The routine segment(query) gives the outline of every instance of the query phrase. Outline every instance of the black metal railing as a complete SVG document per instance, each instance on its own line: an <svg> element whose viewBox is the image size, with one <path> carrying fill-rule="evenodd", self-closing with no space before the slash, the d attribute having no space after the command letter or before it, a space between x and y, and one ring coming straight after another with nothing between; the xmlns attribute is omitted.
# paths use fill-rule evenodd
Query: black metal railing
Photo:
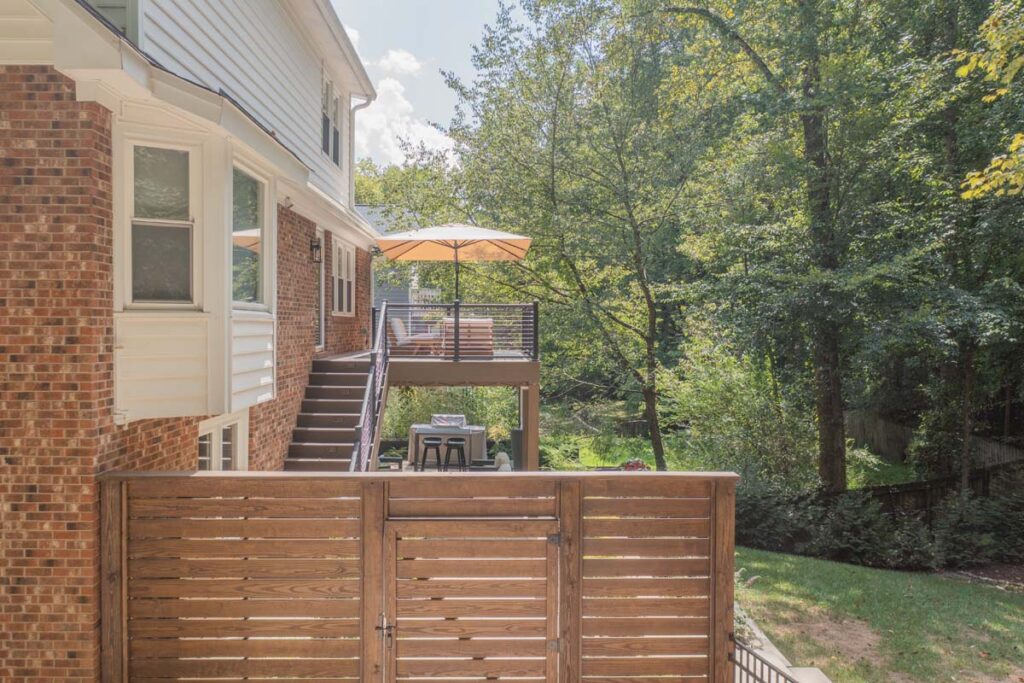
<svg viewBox="0 0 1024 683"><path fill-rule="evenodd" d="M798 683L795 679L757 653L749 646L733 636L734 652L730 657L734 671L734 683Z"/></svg>
<svg viewBox="0 0 1024 683"><path fill-rule="evenodd" d="M369 370L358 423L355 432L355 439L349 471L366 471L375 468L376 457L374 452L379 421L383 410L384 394L389 363L389 349L388 336L383 333L383 326L388 314L388 306L386 302L381 307L382 315L374 319L374 338L370 358Z"/></svg>
<svg viewBox="0 0 1024 683"><path fill-rule="evenodd" d="M449 304L407 304L389 303L385 309L374 311L374 329L380 331L381 327L377 322L383 322L383 333L388 339L391 358L431 358L456 361L469 360L539 360L539 306L537 302L529 304L467 304L456 301Z"/></svg>

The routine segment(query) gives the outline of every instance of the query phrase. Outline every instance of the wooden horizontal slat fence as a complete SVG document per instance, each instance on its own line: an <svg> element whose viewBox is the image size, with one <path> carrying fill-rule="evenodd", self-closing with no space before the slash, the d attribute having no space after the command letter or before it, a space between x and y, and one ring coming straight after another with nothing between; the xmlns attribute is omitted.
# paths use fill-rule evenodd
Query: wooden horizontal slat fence
<svg viewBox="0 0 1024 683"><path fill-rule="evenodd" d="M702 680L724 683L731 679L734 475L664 473L299 475L254 472L250 474L111 474L102 482L102 656L104 681L266 681L317 683L356 681L582 681L586 683L678 683Z"/></svg>

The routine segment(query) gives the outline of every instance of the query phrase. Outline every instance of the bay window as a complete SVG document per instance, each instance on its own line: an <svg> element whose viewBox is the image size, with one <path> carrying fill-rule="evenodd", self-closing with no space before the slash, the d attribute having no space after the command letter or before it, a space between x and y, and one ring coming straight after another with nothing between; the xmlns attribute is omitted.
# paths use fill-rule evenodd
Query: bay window
<svg viewBox="0 0 1024 683"><path fill-rule="evenodd" d="M132 150L131 255L131 298L133 302L190 304L194 302L194 224L192 215L190 152L186 150L151 146L135 145Z"/></svg>
<svg viewBox="0 0 1024 683"><path fill-rule="evenodd" d="M266 241L264 232L265 218L265 185L259 180L236 167L233 169L232 198L232 282L233 300L236 304L264 304L264 265Z"/></svg>

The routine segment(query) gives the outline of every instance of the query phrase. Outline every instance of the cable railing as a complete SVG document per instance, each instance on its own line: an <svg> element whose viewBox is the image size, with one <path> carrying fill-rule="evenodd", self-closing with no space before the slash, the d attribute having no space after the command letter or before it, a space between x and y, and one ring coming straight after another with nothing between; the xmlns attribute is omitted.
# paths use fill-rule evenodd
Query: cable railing
<svg viewBox="0 0 1024 683"><path fill-rule="evenodd" d="M391 358L415 358L459 361L508 360L539 360L539 306L537 302L526 304L467 304L456 301L452 303L424 304L408 304L390 303L379 311L375 309L375 329L380 332L379 320L383 322L383 333L387 338Z"/></svg>
<svg viewBox="0 0 1024 683"><path fill-rule="evenodd" d="M389 362L389 347L387 334L383 334L383 326L388 314L388 305L386 301L382 306L380 320L375 320L373 345L370 355L370 365L358 423L355 432L355 438L350 465L350 471L366 471L374 468L374 450L378 425L383 407L385 385Z"/></svg>
<svg viewBox="0 0 1024 683"><path fill-rule="evenodd" d="M734 683L798 683L796 680L753 650L739 639L732 637L735 646L734 654L730 655L734 670Z"/></svg>

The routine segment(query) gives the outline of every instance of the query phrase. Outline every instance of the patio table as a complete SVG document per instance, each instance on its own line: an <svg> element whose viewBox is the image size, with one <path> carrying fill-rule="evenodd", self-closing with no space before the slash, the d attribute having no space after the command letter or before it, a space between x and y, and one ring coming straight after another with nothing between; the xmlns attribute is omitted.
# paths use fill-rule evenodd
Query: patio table
<svg viewBox="0 0 1024 683"><path fill-rule="evenodd" d="M467 454L468 464L472 464L473 460L480 460L486 458L486 432L485 427L476 425L469 425L465 427L447 426L435 426L428 424L411 424L409 431L408 450L407 461L414 466L417 453L421 452L421 439L426 436L436 436L445 439L449 437L465 437L467 442ZM445 446L442 446L442 463L445 453Z"/></svg>

